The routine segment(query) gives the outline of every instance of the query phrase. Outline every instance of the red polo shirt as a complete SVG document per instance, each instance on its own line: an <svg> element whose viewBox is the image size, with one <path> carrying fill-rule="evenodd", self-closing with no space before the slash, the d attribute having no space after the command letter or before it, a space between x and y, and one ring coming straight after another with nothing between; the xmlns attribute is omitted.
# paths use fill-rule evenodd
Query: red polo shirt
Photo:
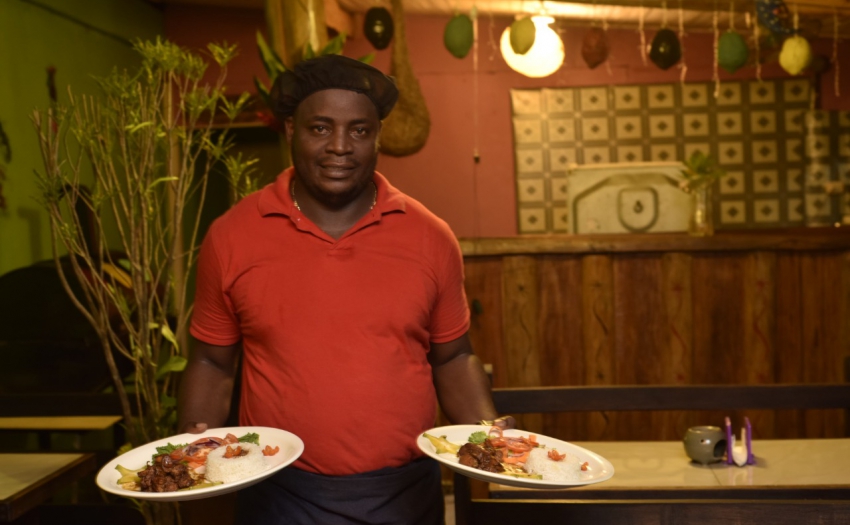
<svg viewBox="0 0 850 525"><path fill-rule="evenodd" d="M418 434L434 425L436 400L428 358L429 343L449 342L463 335L469 327L469 312L463 287L462 258L457 241L448 226L415 200L398 191L376 172L377 200L375 207L338 240L329 237L293 206L289 191L293 169L284 170L275 183L245 198L212 224L200 251L191 334L199 340L215 345L230 345L242 340L244 352L240 420L243 425L267 426L289 430L304 440L306 450L295 465L305 470L330 475L343 475L402 465L421 455L414 442Z"/></svg>

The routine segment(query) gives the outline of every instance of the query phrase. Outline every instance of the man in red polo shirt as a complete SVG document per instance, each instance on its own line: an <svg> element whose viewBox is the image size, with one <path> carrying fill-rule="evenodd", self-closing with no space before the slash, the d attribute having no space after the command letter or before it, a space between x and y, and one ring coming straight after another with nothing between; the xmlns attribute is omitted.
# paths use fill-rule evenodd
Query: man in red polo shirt
<svg viewBox="0 0 850 525"><path fill-rule="evenodd" d="M305 442L304 454L293 464L268 480L239 492L238 523L389 523L442 523L444 513L438 464L422 455L415 444L416 437L435 424L437 400L447 418L458 425L496 417L486 376L468 341L469 313L463 287L462 258L457 241L447 225L376 172L381 124L399 97L393 80L371 66L334 54L306 61L280 76L273 89L277 116L283 121L294 164L272 184L242 201L213 223L201 248L191 333L197 341L185 375L180 404L180 429L196 433L223 424L228 413L238 356L243 355L240 425L275 427L291 431Z"/></svg>

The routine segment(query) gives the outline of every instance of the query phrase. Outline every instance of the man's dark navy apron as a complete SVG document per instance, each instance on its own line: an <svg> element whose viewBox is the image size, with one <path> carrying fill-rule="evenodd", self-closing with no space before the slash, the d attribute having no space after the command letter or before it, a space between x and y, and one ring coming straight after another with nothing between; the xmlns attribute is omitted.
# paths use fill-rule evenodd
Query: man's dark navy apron
<svg viewBox="0 0 850 525"><path fill-rule="evenodd" d="M280 524L315 525L359 524L370 525L442 525L444 521L444 505L439 464L430 458L422 458L402 467L389 468L348 476L325 476L287 467L265 481L240 491L237 496L236 525L276 525Z"/></svg>

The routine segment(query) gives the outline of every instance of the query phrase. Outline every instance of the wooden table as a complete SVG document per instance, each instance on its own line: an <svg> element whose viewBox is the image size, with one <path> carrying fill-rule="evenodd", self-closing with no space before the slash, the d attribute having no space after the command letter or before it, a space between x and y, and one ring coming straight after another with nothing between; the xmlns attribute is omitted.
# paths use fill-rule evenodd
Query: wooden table
<svg viewBox="0 0 850 525"><path fill-rule="evenodd" d="M723 463L701 465L689 460L685 453L681 442L598 442L574 443L607 458L614 465L615 475L606 482L569 489L549 490L518 489L500 485L491 485L491 497L517 499L646 499L777 499L789 497L812 497L850 500L850 439L813 439L809 440L757 440L752 444L757 460L755 465L740 467Z"/></svg>
<svg viewBox="0 0 850 525"><path fill-rule="evenodd" d="M92 431L101 431L109 429L122 420L122 416L114 415L90 415L86 416L38 416L0 417L0 430L37 432L40 450L51 450L51 434L55 432L69 433L74 435L74 450L80 450L81 433Z"/></svg>
<svg viewBox="0 0 850 525"><path fill-rule="evenodd" d="M14 454L0 454L0 522L13 522L46 501L58 491L96 469L97 462L93 453L72 454L54 453L16 453Z"/></svg>
<svg viewBox="0 0 850 525"><path fill-rule="evenodd" d="M756 465L741 467L720 463L704 466L691 462L686 456L681 442L597 442L575 443L608 458L616 470L612 479L601 483L568 489L548 490L520 489L491 483L489 499L473 499L468 509L456 498L459 525L471 523L486 523L490 520L532 519L553 522L577 522L646 524L663 523L814 523L829 524L850 523L850 439L809 439L805 440L757 440L752 443L757 460Z"/></svg>
<svg viewBox="0 0 850 525"><path fill-rule="evenodd" d="M105 430L121 420L122 416L112 415L103 416L50 416L28 417L0 417L0 430L22 430L45 431L86 431Z"/></svg>

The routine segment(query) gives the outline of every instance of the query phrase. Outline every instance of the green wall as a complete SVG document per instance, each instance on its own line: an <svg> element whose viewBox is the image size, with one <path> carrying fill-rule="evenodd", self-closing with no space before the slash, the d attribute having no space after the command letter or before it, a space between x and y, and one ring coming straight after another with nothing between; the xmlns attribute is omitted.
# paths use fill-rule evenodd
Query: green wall
<svg viewBox="0 0 850 525"><path fill-rule="evenodd" d="M56 68L56 85L60 103L67 98L66 89L70 84L75 93L98 93L92 76L104 76L115 67L132 69L139 64L138 55L131 49L131 41L138 39L151 39L164 33L162 12L143 0L0 0L0 122L11 144L12 158L6 169L7 178L2 184L8 207L5 211L0 210L0 274L52 257L48 217L35 200L38 189L33 172L42 168L36 133L30 120L30 114L34 108L47 108L49 101L46 70L50 65Z"/></svg>

